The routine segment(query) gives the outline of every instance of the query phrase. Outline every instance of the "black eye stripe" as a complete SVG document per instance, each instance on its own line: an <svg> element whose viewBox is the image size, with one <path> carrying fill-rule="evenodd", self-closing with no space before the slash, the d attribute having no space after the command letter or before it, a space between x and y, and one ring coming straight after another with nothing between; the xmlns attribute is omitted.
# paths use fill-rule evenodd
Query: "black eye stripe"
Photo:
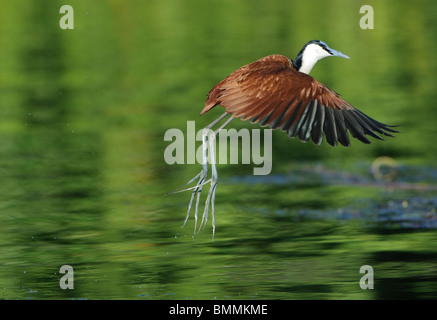
<svg viewBox="0 0 437 320"><path fill-rule="evenodd" d="M313 40L311 41L310 41L306 44L304 48L308 45L311 44L316 44L318 45L330 54L333 55L333 54L329 49L326 43L323 42L319 40Z"/></svg>
<svg viewBox="0 0 437 320"><path fill-rule="evenodd" d="M319 43L319 47L320 46L326 51L332 55L332 53L328 48L326 45Z"/></svg>

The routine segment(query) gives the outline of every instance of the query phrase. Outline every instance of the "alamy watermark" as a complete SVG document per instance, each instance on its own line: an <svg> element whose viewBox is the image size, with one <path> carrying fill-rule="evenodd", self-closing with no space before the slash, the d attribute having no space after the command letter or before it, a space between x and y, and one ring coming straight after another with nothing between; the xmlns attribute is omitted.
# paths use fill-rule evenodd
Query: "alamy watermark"
<svg viewBox="0 0 437 320"><path fill-rule="evenodd" d="M374 271L372 266L368 265L362 265L360 269L360 273L364 273L364 274L361 278L359 284L361 289L365 290L366 289L374 289Z"/></svg>
<svg viewBox="0 0 437 320"><path fill-rule="evenodd" d="M364 14L361 18L359 24L361 29L374 29L374 10L372 6L368 5L364 5L360 7L360 11L358 11L362 14Z"/></svg>
<svg viewBox="0 0 437 320"><path fill-rule="evenodd" d="M59 24L60 28L64 30L69 29L74 29L74 11L72 6L68 5L64 5L60 7L60 9L59 13L64 15L60 18Z"/></svg>
<svg viewBox="0 0 437 320"><path fill-rule="evenodd" d="M211 157L211 152L208 152L208 162L212 164L239 164L241 159L241 164L248 164L253 163L258 166L253 168L253 175L266 175L270 174L272 167L272 129L255 129L249 130L244 128L237 131L236 129L222 129L216 137L214 131L209 130L208 135L208 139L213 142L213 146L219 150L212 154L216 154L218 158ZM195 121L187 121L187 128L185 134L182 130L175 128L169 129L165 132L164 141L168 141L172 142L166 148L164 154L164 159L166 163L170 165L177 164L189 164L202 163L202 146L196 147L196 142L202 141L202 135L206 132L202 129L196 132Z"/></svg>
<svg viewBox="0 0 437 320"><path fill-rule="evenodd" d="M61 5L59 13L64 15L60 18L59 24L60 28L64 30L69 29L74 29L74 11L72 5ZM360 8L359 13L364 15L360 19L359 24L361 29L374 29L374 8L370 5L362 5Z"/></svg>
<svg viewBox="0 0 437 320"><path fill-rule="evenodd" d="M59 283L60 288L64 290L67 289L74 289L74 272L73 268L69 265L64 265L60 268L59 272L65 275L60 278Z"/></svg>

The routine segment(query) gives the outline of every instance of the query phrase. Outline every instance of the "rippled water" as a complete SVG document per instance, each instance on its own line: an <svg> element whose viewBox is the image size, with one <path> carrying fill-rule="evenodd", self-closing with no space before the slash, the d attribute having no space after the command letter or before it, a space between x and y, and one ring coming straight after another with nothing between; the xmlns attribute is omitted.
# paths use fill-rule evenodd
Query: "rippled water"
<svg viewBox="0 0 437 320"><path fill-rule="evenodd" d="M345 8L341 1L301 3L277 0L250 5L243 1L125 1L75 1L75 30L58 29L59 5L21 0L2 4L0 12L0 221L0 299L342 299L437 298L437 267L436 230L437 182L435 117L436 81L435 44L427 40L437 35L436 4L429 0L422 7L405 1L374 4L377 19L374 31L359 29L359 4ZM398 125L401 132L395 138L364 145L355 140L351 148L316 146L290 139L280 132L273 132L273 172L266 176L253 176L252 165L219 165L219 182L216 198L216 234L213 242L211 220L203 231L193 237L194 223L192 216L183 228L190 192L166 195L198 173L199 165L168 165L163 158L165 147L164 134L170 127L185 130L188 120L194 120L200 129L220 114L216 109L199 118L205 95L213 85L237 67L274 52L294 56L305 42L317 37L353 58L320 61L312 74L378 120ZM362 265L374 267L374 290L363 290L359 286ZM69 264L74 271L74 289L62 289L60 267ZM235 128L259 128L236 120L230 125Z"/></svg>

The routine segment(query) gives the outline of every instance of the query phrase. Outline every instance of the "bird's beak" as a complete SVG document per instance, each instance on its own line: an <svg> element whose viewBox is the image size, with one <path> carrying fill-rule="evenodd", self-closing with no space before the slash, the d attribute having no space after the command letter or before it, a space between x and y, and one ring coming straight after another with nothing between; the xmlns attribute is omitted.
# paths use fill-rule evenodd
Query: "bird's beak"
<svg viewBox="0 0 437 320"><path fill-rule="evenodd" d="M330 50L329 48L331 54L334 56L340 57L343 58L350 59L350 57L336 50L330 48Z"/></svg>

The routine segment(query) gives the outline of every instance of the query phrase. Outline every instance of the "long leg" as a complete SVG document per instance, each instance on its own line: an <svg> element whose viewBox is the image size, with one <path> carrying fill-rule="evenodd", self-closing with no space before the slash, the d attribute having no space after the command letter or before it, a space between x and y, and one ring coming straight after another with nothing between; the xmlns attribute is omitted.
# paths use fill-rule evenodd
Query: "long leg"
<svg viewBox="0 0 437 320"><path fill-rule="evenodd" d="M193 182L198 178L201 176L202 172L204 172L206 177L207 173L207 168L206 166L206 171L204 170L207 163L207 150L204 148L207 146L206 142L206 138L205 129L210 129L214 126L229 114L225 112L218 118L212 122L207 126L203 129L202 140L203 155L202 162L202 171L190 180L180 187L171 192L167 194L172 194L190 190L195 189L199 186L198 185L189 188L183 189L183 188L187 186ZM230 119L227 120L225 124L215 131L215 135L217 135L218 131L222 129L226 125L234 118L231 115Z"/></svg>
<svg viewBox="0 0 437 320"><path fill-rule="evenodd" d="M215 209L214 204L216 187L218 182L218 174L216 165L215 142L215 138L224 127L231 122L234 118L232 116L224 122L214 133L214 135L208 135L210 152L211 164L211 171L212 173L210 181L211 181L211 186L205 201L204 211L202 217L202 221L199 230L205 227L208 219L209 207L211 203L212 222L213 228L213 239L215 232Z"/></svg>
<svg viewBox="0 0 437 320"><path fill-rule="evenodd" d="M215 152L215 140L216 134L215 132L212 134L208 135L209 151L210 158L211 162L212 171L214 171L215 167L215 159L216 161ZM199 229L199 231L205 227L207 222L209 209L210 201L211 198L212 186L209 191L205 201L205 205L202 217L202 220ZM211 181L211 185L213 185L213 182L212 177L207 182Z"/></svg>
<svg viewBox="0 0 437 320"><path fill-rule="evenodd" d="M194 234L195 234L203 228L205 227L208 218L209 208L211 203L213 227L213 239L215 232L215 207L214 209L215 194L218 178L215 157L215 137L228 123L234 119L231 115L216 131L212 132L211 129L213 127L229 114L225 112L225 113L204 128L202 132L202 170L197 175L182 186L171 193L176 193L191 190L193 190L188 207L187 214L182 227L184 227L189 218L190 213L192 209L194 198L196 198L195 210L194 215L195 219ZM197 227L198 213L200 197L203 186L209 182L211 182L211 186L205 201L205 206L201 223L198 230ZM209 145L209 153L211 161L211 167L212 175L210 179L206 181L208 174L208 143ZM198 179L196 186L182 189L196 180Z"/></svg>
<svg viewBox="0 0 437 320"><path fill-rule="evenodd" d="M191 210L193 201L196 195L196 201L194 217L195 217L194 234L196 234L198 214L198 210L201 192L204 184L209 182L204 180L207 178L208 172L208 155L207 140L209 129L205 128L202 133L202 169L197 176L193 179L199 178L198 182L193 190L188 208L186 217L184 223L182 227L185 225L189 217ZM191 181L194 179L190 180Z"/></svg>

